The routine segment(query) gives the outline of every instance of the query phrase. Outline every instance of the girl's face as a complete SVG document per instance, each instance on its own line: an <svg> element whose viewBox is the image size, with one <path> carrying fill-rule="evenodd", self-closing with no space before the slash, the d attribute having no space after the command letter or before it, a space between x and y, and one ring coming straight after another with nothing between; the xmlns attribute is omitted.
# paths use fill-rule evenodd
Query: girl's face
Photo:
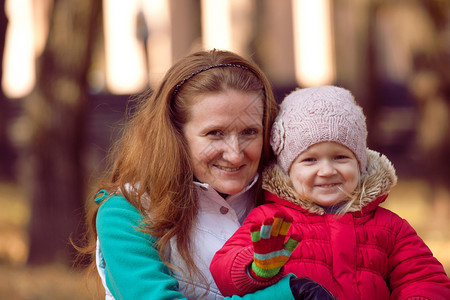
<svg viewBox="0 0 450 300"><path fill-rule="evenodd" d="M201 182L211 185L216 191L226 194L235 194L244 189L257 172L262 150L263 140L263 101L260 94L254 93L245 93L233 90L228 90L222 93L201 95L190 108L188 122L183 126L183 131L188 143L192 165L194 170L194 176Z"/></svg>
<svg viewBox="0 0 450 300"><path fill-rule="evenodd" d="M346 147L340 144L332 142L322 142L310 146L307 150L300 154L292 164L289 172L289 176L292 182L294 188L301 198L318 204L322 206L330 206L342 202L356 189L359 179L359 171L358 162L352 151Z"/></svg>

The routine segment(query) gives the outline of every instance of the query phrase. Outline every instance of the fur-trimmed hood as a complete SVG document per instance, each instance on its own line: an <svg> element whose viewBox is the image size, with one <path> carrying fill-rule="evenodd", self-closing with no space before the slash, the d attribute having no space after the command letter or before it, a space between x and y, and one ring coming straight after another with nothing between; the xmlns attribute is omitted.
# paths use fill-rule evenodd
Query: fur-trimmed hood
<svg viewBox="0 0 450 300"><path fill-rule="evenodd" d="M367 173L362 176L365 183L359 195L357 195L357 199L350 208L348 212L354 212L361 211L363 207L374 201L381 196L388 194L390 190L397 182L397 178L394 167L387 157L373 150L367 149ZM320 206L314 203L298 198L297 194L293 188L289 176L283 172L277 164L270 164L263 172L263 183L262 188L279 197L297 205L310 212L321 215L325 213L324 209Z"/></svg>

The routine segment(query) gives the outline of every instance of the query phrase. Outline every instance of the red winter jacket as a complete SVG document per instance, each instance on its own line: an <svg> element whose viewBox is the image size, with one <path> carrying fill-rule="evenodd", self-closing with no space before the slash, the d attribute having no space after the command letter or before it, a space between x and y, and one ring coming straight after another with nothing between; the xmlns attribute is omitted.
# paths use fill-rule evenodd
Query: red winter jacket
<svg viewBox="0 0 450 300"><path fill-rule="evenodd" d="M348 213L340 217L325 213L323 208L295 197L287 182L287 176L276 166L269 167L263 174L263 187L270 192L266 192L267 204L255 208L249 215L243 225L225 244L215 255L210 266L211 273L223 295L242 295L271 284L283 274L293 273L299 277L306 276L317 281L325 287L337 298L342 300L361 299L450 299L450 282L442 266L407 221L390 211L378 206L386 199L388 191L396 182L395 171L386 157L369 150L369 174L366 183L366 192L360 202L354 204ZM253 224L261 224L266 218L273 217L276 211L282 211L292 216L294 220L288 235L296 233L303 237L279 276L268 283L257 282L248 275L247 269L253 259L253 251L250 233L250 229Z"/></svg>

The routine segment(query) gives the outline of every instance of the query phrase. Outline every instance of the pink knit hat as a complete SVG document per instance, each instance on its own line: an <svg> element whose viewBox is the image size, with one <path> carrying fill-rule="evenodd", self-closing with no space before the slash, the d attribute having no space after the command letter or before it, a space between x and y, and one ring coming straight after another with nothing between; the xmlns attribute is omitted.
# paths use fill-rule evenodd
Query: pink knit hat
<svg viewBox="0 0 450 300"><path fill-rule="evenodd" d="M331 86L321 86L295 90L285 98L281 105L279 114L273 125L271 135L271 145L277 157L277 163L287 175L292 162L304 151L309 147L319 142L330 141L339 143L351 149L359 162L361 173L365 173L367 161L366 152L366 144L367 132L365 118L361 108L356 103L350 92L342 88Z"/></svg>

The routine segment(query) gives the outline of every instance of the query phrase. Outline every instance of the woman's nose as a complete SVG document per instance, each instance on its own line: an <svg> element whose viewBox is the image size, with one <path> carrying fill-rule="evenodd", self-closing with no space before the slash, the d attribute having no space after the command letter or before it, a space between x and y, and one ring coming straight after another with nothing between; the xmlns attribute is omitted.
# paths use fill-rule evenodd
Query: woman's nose
<svg viewBox="0 0 450 300"><path fill-rule="evenodd" d="M224 159L231 163L241 163L243 156L244 158L242 146L239 140L239 138L235 137L231 137L225 141L224 151L223 155Z"/></svg>

